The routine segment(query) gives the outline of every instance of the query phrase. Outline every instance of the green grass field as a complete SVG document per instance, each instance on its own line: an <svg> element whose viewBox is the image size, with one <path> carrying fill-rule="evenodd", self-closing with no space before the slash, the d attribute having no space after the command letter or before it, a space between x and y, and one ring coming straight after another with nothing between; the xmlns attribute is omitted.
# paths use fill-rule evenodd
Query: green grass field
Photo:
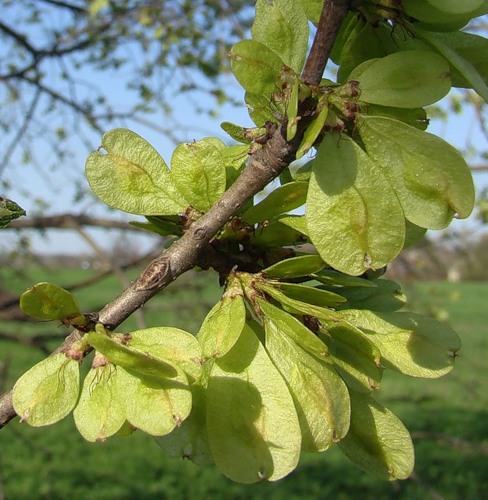
<svg viewBox="0 0 488 500"><path fill-rule="evenodd" d="M413 379L391 372L385 373L378 399L389 407L401 418L412 433L416 447L416 466L414 479L386 484L358 471L336 448L319 455L304 455L297 470L283 481L246 486L235 484L223 477L212 467L198 467L189 462L168 458L149 436L137 432L127 437L118 437L99 444L86 443L77 433L70 417L50 428L34 429L14 421L0 432L0 498L11 499L57 499L90 497L96 499L196 499L217 498L234 499L331 498L335 499L364 498L384 499L391 498L418 499L435 498L458 499L488 499L488 364L485 360L488 352L488 283L421 283L407 288L413 308L446 316L462 338L463 346L454 371L446 377L436 380ZM163 324L180 327L195 332L209 307L220 294L219 288L197 273L190 273L169 287L165 293L147 305L145 311L148 326ZM8 365L7 387L26 369L43 357L37 350L0 340L0 362ZM83 310L96 310L122 287L111 278L76 294ZM48 280L64 286L90 275L90 271L62 270L46 272L34 270L32 281ZM25 285L4 268L0 273L1 282L20 292ZM64 334L61 326L36 325L37 332ZM23 335L31 335L32 324L16 330ZM13 324L0 321L0 330L12 331ZM131 319L119 329L128 332L134 325Z"/></svg>

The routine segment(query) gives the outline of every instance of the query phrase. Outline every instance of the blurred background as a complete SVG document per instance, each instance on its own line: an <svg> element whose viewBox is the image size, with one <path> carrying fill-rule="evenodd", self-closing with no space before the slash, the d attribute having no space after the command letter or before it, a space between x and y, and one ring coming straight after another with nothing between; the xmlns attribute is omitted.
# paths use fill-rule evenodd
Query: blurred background
<svg viewBox="0 0 488 500"><path fill-rule="evenodd" d="M0 232L0 391L8 390L19 376L58 345L67 333L61 326L33 322L18 309L18 297L29 285L48 280L74 291L83 311L96 311L121 291L162 247L162 241L127 224L139 218L108 209L91 194L83 173L86 156L97 148L104 132L117 127L128 127L147 139L168 163L176 144L212 135L228 140L219 125L223 120L252 127L243 102L243 93L230 73L227 56L230 45L248 34L253 15L252 0L0 0L0 195L17 201L28 213ZM457 89L429 110L430 130L458 147L471 167L477 190L477 204L472 216L443 231L431 231L419 245L405 251L388 269L387 276L401 283L409 298L409 308L450 323L459 333L464 344L454 372L441 379L424 382L387 373L378 397L400 417L412 433L417 453L416 469L409 481L382 483L355 469L335 448L319 455L305 455L295 473L276 484L235 485L213 469L171 459L147 436L137 433L98 444L85 443L76 431L70 417L50 429L33 429L14 421L0 432L0 499L81 497L88 494L97 499L164 498L297 498L305 495L311 498L488 498L488 369L485 358L488 347L488 133L487 106L472 92ZM192 270L178 280L121 326L122 331L163 324L197 332L202 319L222 293L216 278ZM467 29L487 37L488 19L479 17Z"/></svg>

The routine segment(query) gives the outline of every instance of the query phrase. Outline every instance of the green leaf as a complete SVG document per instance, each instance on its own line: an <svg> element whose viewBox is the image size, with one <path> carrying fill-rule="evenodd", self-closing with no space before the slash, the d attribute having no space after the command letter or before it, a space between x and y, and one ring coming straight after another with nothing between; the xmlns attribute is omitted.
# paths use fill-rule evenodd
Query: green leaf
<svg viewBox="0 0 488 500"><path fill-rule="evenodd" d="M279 308L261 299L256 299L256 302L262 314L262 319L265 325L275 329L292 339L295 343L302 347L318 359L322 361L330 361L327 346L310 330L296 318Z"/></svg>
<svg viewBox="0 0 488 500"><path fill-rule="evenodd" d="M349 31L347 39L344 43L341 53L340 60L340 64L337 77L339 82L345 82L352 71L363 62L372 59L384 57L397 51L398 49L391 35L392 27L381 24L375 26L365 21L359 20L352 27L351 31Z"/></svg>
<svg viewBox="0 0 488 500"><path fill-rule="evenodd" d="M280 247L287 245L293 245L304 242L305 240L302 233L283 223L279 220L273 220L269 223L265 222L256 228L248 242L254 246L267 248Z"/></svg>
<svg viewBox="0 0 488 500"><path fill-rule="evenodd" d="M20 296L20 307L24 313L35 318L43 320L60 320L67 323L82 325L86 324L86 320L81 312L75 297L68 291L54 284L46 282L41 282L30 288Z"/></svg>
<svg viewBox="0 0 488 500"><path fill-rule="evenodd" d="M357 287L344 287L338 292L347 300L347 304L339 304L339 308L346 309L366 309L376 311L395 311L402 308L406 303L406 297L403 293L399 284L394 281L383 279L378 279L373 282L377 285L375 288Z"/></svg>
<svg viewBox="0 0 488 500"><path fill-rule="evenodd" d="M5 227L13 220L25 215L26 211L13 201L0 196L0 229Z"/></svg>
<svg viewBox="0 0 488 500"><path fill-rule="evenodd" d="M308 254L287 259L277 263L263 270L263 273L268 277L282 279L287 279L305 276L318 272L325 267L325 264L319 256L315 254Z"/></svg>
<svg viewBox="0 0 488 500"><path fill-rule="evenodd" d="M440 229L446 227L455 215L459 218L465 218L470 215L474 202L474 188L471 174L464 160L458 151L440 138L426 132L422 132L401 122L387 118L363 116L358 130L369 156L382 170L400 199L406 218L416 225L432 229Z"/></svg>
<svg viewBox="0 0 488 500"><path fill-rule="evenodd" d="M304 133L302 141L296 155L297 160L304 155L313 147L317 139L321 133L325 124L329 111L327 99L323 99L318 103L315 115Z"/></svg>
<svg viewBox="0 0 488 500"><path fill-rule="evenodd" d="M301 4L303 8L308 19L314 23L314 24L318 24L320 16L324 2L324 0L301 0Z"/></svg>
<svg viewBox="0 0 488 500"><path fill-rule="evenodd" d="M488 2L485 0L468 0L467 2L455 0L440 0L436 1L422 0L402 0L402 5L406 13L413 17L438 29L456 30L464 26L471 19L488 13ZM477 7L472 6L477 5Z"/></svg>
<svg viewBox="0 0 488 500"><path fill-rule="evenodd" d="M309 236L323 260L336 269L347 274L360 275L368 269L377 269L383 267L395 257L403 247L405 232L404 216L397 197L381 171L353 140L344 135L327 134L321 144L316 158L313 163L313 169L308 192L306 216ZM381 197L377 197L379 192L383 193Z"/></svg>
<svg viewBox="0 0 488 500"><path fill-rule="evenodd" d="M283 216L279 218L279 222L286 225L307 237L308 235L308 230L306 224L306 218L302 215L290 215L288 216Z"/></svg>
<svg viewBox="0 0 488 500"><path fill-rule="evenodd" d="M300 78L294 78L293 84L287 89L288 93L285 99L286 103L286 109L287 129L286 140L290 142L296 137L298 121L301 119L298 116L299 94L300 88Z"/></svg>
<svg viewBox="0 0 488 500"><path fill-rule="evenodd" d="M309 37L309 31L307 18L299 3L294 0L274 0L270 2L266 0L257 0L255 19L252 28L252 36L253 40L261 43L271 49L286 65L294 70L297 74L301 72L306 56Z"/></svg>
<svg viewBox="0 0 488 500"><path fill-rule="evenodd" d="M207 394L207 422L209 439L215 461L221 472L232 480L243 483L253 483L263 479L274 481L285 476L295 469L299 459L301 444L301 433L297 415L292 398L285 382L269 358L263 346L250 328L246 326L233 349L222 358L215 361L209 380Z"/></svg>
<svg viewBox="0 0 488 500"><path fill-rule="evenodd" d="M230 137L239 142L243 143L248 144L252 142L252 138L246 136L246 128L226 121L221 123L220 126Z"/></svg>
<svg viewBox="0 0 488 500"><path fill-rule="evenodd" d="M321 307L336 307L347 301L343 296L333 292L306 285L281 282L276 283L268 282L289 297L296 300Z"/></svg>
<svg viewBox="0 0 488 500"><path fill-rule="evenodd" d="M214 144L212 138L208 138L196 142L180 144L174 151L171 160L171 178L174 184L191 206L203 212L208 211L213 204L222 196L226 188L226 173L225 164L221 152Z"/></svg>
<svg viewBox="0 0 488 500"><path fill-rule="evenodd" d="M407 220L406 221L406 235L404 247L405 248L411 247L420 241L424 238L427 231L427 229L416 225Z"/></svg>
<svg viewBox="0 0 488 500"><path fill-rule="evenodd" d="M269 195L260 202L252 207L243 214L242 220L250 225L270 219L278 215L286 213L299 207L305 203L308 183L304 182L289 182L272 191Z"/></svg>
<svg viewBox="0 0 488 500"><path fill-rule="evenodd" d="M79 376L79 365L78 361L71 359L61 352L50 356L38 363L19 378L13 387L13 407L22 420L35 427L50 425L57 422L69 414L74 408L78 399L80 387Z"/></svg>
<svg viewBox="0 0 488 500"><path fill-rule="evenodd" d="M167 361L171 364L176 365L184 371L191 379L195 380L200 378L203 361L201 348L199 343L195 336L183 330L172 327L154 327L131 332L128 347L144 354L148 354L162 361Z"/></svg>
<svg viewBox="0 0 488 500"><path fill-rule="evenodd" d="M463 32L433 33L415 28L415 32L449 62L451 66L451 75L453 86L468 88L472 88L488 103L488 62L485 56L488 50L488 39L479 36Z"/></svg>
<svg viewBox="0 0 488 500"><path fill-rule="evenodd" d="M340 291L337 287L364 287L373 288L377 286L375 282L362 278L347 275L334 270L325 269L317 273L312 275L313 278L329 287L331 287L335 290Z"/></svg>
<svg viewBox="0 0 488 500"><path fill-rule="evenodd" d="M221 300L213 307L204 320L198 334L198 339L202 347L203 355L207 357L214 357L218 358L226 354L234 345L238 340L244 327L246 317L246 313L243 296L243 291L234 278L232 278Z"/></svg>
<svg viewBox="0 0 488 500"><path fill-rule="evenodd" d="M344 20L341 24L331 52L331 59L335 64L339 66L343 48L350 34L355 28L357 24L362 24L362 21L358 15L354 12L350 11L347 15ZM322 6L324 1L322 0Z"/></svg>
<svg viewBox="0 0 488 500"><path fill-rule="evenodd" d="M152 217L148 216L148 222L144 222L132 221L128 223L133 226L150 232L155 233L161 236L165 236L176 235L181 236L182 232L182 228L181 225L176 224L162 220L157 217Z"/></svg>
<svg viewBox="0 0 488 500"><path fill-rule="evenodd" d="M293 299L278 289L265 283L259 283L258 281L255 285L282 305L283 309L288 313L300 316L308 316L320 319L333 320L337 318L334 311L326 307L322 307L299 300Z"/></svg>
<svg viewBox="0 0 488 500"><path fill-rule="evenodd" d="M182 213L188 204L177 190L172 181L168 167L154 148L145 140L130 130L124 129L115 129L103 135L101 148L90 155L86 163L86 174L89 184L96 195L109 206L130 213L145 215L166 215ZM106 150L104 154L100 149Z"/></svg>
<svg viewBox="0 0 488 500"><path fill-rule="evenodd" d="M231 50L229 56L231 60L231 68L235 76L244 89L248 92L254 94L269 96L279 88L282 68L284 64L282 60L270 49L261 43L250 40L243 40L234 45ZM259 126L262 126L264 123L255 123Z"/></svg>
<svg viewBox="0 0 488 500"><path fill-rule="evenodd" d="M484 4L484 0L464 0L461 2L458 0L427 0L433 7L443 12L455 14L465 14L473 11L477 9Z"/></svg>
<svg viewBox="0 0 488 500"><path fill-rule="evenodd" d="M75 424L78 430L87 441L102 441L118 432L126 421L125 403L121 396L122 392L118 385L118 369L113 365L109 364L103 356L96 354L92 368L85 378L78 403L73 413Z"/></svg>
<svg viewBox="0 0 488 500"><path fill-rule="evenodd" d="M349 396L346 386L332 366L313 357L278 329L274 323L269 321L265 323L266 339L266 349L271 359L285 380L295 403L302 433L302 450L312 452L323 451L345 436L349 428L350 412Z"/></svg>
<svg viewBox="0 0 488 500"><path fill-rule="evenodd" d="M99 333L89 333L86 338L88 343L94 347L99 352L106 356L109 361L116 366L120 366L134 374L134 376L143 376L158 382L164 382L169 378L174 378L178 376L178 370L169 362L158 359L152 355L143 353L122 344L122 341Z"/></svg>
<svg viewBox="0 0 488 500"><path fill-rule="evenodd" d="M357 79L360 83L360 100L369 103L402 108L417 108L432 104L443 98L451 88L450 72L448 64L445 59L430 51L418 50L407 50L394 53L382 58L366 62L367 66ZM359 68L354 72L362 70Z"/></svg>
<svg viewBox="0 0 488 500"><path fill-rule="evenodd" d="M414 461L414 453L412 441L408 431L401 422L393 413L369 396L350 391L351 405L351 421L349 433L339 444L340 449L350 460L363 470L380 478L388 480L407 479L413 471Z"/></svg>
<svg viewBox="0 0 488 500"><path fill-rule="evenodd" d="M448 326L428 317L409 312L382 313L363 310L345 310L337 313L345 320L362 330L380 350L383 366L393 369L410 376L429 378L437 378L452 370L456 354L460 347L460 340L456 332Z"/></svg>
<svg viewBox="0 0 488 500"><path fill-rule="evenodd" d="M361 110L360 114L371 116L379 116L401 121L420 130L426 130L429 123L426 112L423 108L417 108L411 109L382 106L370 104L361 105Z"/></svg>
<svg viewBox="0 0 488 500"><path fill-rule="evenodd" d="M168 454L174 458L183 458L188 459L198 465L208 465L214 462L209 442L206 421L206 387L198 383L190 386L192 394L192 407L190 415L183 422L180 426L175 427L173 431L163 436L156 436L155 440L159 446L165 450Z"/></svg>
<svg viewBox="0 0 488 500"><path fill-rule="evenodd" d="M142 375L139 370L136 377L133 370L129 372L122 368L118 367L119 391L125 402L125 409L128 422L137 428L154 436L162 436L171 432L187 418L191 410L192 398L187 379L183 371L178 369L176 377L169 379L159 379Z"/></svg>
<svg viewBox="0 0 488 500"><path fill-rule="evenodd" d="M266 95L254 93L246 92L245 99L249 114L252 120L257 126L259 128L264 128L266 122L276 123L284 117L286 113L284 100L279 103L271 99L271 94L266 94Z"/></svg>
<svg viewBox="0 0 488 500"><path fill-rule="evenodd" d="M379 387L382 375L382 370L380 367L380 353L378 349L367 337L362 331L350 324L344 321L322 321L321 328L319 332L319 336L324 342L328 346L330 355L338 371L349 387L357 391L369 393Z"/></svg>

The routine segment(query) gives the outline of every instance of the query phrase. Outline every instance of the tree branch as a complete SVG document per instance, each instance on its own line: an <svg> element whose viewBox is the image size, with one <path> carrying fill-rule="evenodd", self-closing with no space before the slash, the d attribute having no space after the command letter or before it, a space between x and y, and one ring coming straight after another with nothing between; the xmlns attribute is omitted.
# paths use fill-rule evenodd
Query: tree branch
<svg viewBox="0 0 488 500"><path fill-rule="evenodd" d="M302 77L305 82L312 85L319 85L323 75L325 67L341 25L349 11L350 4L350 0L325 0L317 29L316 35L312 45L310 53L302 73Z"/></svg>
<svg viewBox="0 0 488 500"><path fill-rule="evenodd" d="M242 206L245 202L263 189L285 169L294 160L315 103L305 102L300 107L299 113L302 118L299 122L295 138L290 142L286 141L287 129L286 122L275 129L270 138L262 148L250 156L249 163L240 176L215 205L204 215L192 224L185 234L169 248L153 260L133 283L116 298L100 311L99 321L108 328L113 330L142 305L182 274L196 265L202 257L210 242L226 223ZM340 25L348 11L348 0L329 0L323 10L314 42L305 67L304 74L308 83L315 84L319 83ZM0 397L0 428L16 416L11 402L11 392ZM319 40L326 40L325 44Z"/></svg>

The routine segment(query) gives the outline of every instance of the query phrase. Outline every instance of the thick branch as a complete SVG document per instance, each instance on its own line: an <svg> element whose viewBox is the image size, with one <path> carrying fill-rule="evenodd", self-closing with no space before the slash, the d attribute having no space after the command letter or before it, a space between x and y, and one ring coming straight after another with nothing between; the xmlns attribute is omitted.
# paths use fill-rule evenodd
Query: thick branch
<svg viewBox="0 0 488 500"><path fill-rule="evenodd" d="M247 166L239 178L213 207L190 227L186 233L167 250L151 262L135 281L113 301L105 306L99 314L99 321L112 330L116 327L151 298L182 274L196 265L210 242L226 223L242 206L246 201L263 189L285 169L294 159L309 120L312 104L304 103L300 110L300 120L295 138L290 142L286 141L286 123L277 128L263 147L252 155ZM329 0L323 10L315 39L304 70L304 77L310 84L319 84L335 37L348 9L348 0ZM11 393L0 396L0 428L16 415L11 404ZM319 40L326 40L325 44Z"/></svg>

